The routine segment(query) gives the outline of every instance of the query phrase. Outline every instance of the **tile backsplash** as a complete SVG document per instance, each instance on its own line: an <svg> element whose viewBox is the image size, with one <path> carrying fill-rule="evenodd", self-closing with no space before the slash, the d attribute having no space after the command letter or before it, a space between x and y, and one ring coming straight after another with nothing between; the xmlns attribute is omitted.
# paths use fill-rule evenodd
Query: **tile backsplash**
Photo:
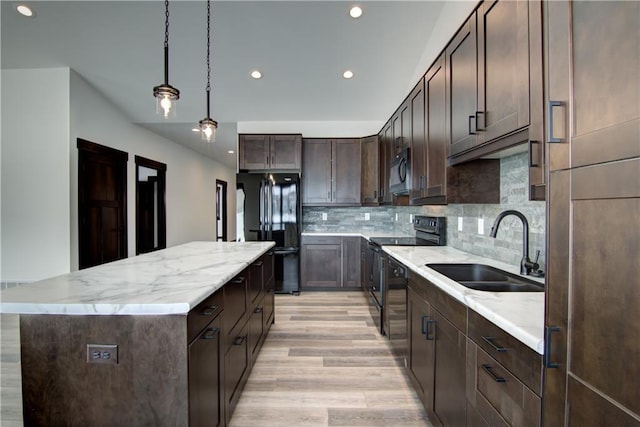
<svg viewBox="0 0 640 427"><path fill-rule="evenodd" d="M496 239L489 237L492 224L499 213L504 210L513 209L520 211L527 218L529 225L529 245L530 257L534 258L537 250L540 250L539 262L544 270L546 221L545 202L533 201L528 200L528 153L520 153L500 159L500 191L501 195L499 204L455 204L440 206L395 207L391 206L346 208L308 207L303 208L303 231L312 232L361 232L371 235L414 235L410 217L416 214L447 217L447 245L471 253L519 266L522 255L522 224L518 218L509 215L502 221ZM459 218L462 218L462 229L459 231ZM482 233L479 233L479 222L481 222ZM326 221L322 217L322 213L326 214ZM365 219L368 212L370 220Z"/></svg>

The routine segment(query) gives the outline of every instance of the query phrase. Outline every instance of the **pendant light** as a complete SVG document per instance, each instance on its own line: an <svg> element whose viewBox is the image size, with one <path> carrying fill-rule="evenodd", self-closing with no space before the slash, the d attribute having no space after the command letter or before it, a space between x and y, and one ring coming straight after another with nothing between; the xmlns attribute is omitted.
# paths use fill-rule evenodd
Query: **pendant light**
<svg viewBox="0 0 640 427"><path fill-rule="evenodd" d="M171 86L168 81L169 69L169 46L168 42L169 36L169 1L165 0L165 29L164 52L164 83L153 88L153 94L156 99L156 110L157 114L163 114L164 118L167 118L172 111L175 116L175 103L179 98L180 93L178 89Z"/></svg>
<svg viewBox="0 0 640 427"><path fill-rule="evenodd" d="M207 65L206 104L206 118L199 121L199 126L202 135L202 139L208 142L214 141L218 123L210 118L210 94L211 90L210 81L211 68L210 63L210 19L211 11L210 0L207 0L207 56L206 61Z"/></svg>

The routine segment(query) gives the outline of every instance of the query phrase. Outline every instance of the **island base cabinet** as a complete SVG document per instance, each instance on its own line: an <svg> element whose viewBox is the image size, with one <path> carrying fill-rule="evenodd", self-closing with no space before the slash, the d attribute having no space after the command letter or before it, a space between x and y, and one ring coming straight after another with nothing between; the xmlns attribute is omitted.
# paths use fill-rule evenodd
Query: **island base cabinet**
<svg viewBox="0 0 640 427"><path fill-rule="evenodd" d="M224 425L222 394L222 343L220 337L221 321L219 317L210 323L204 331L189 344L189 427L198 427L207 426L216 427Z"/></svg>
<svg viewBox="0 0 640 427"><path fill-rule="evenodd" d="M187 426L189 422L187 330L185 316L123 315L70 316L66 315L20 315L20 330L24 426L120 426L147 425ZM117 345L117 363L88 363L87 344Z"/></svg>
<svg viewBox="0 0 640 427"><path fill-rule="evenodd" d="M249 375L250 365L250 350L249 346L247 325L233 338L225 356L225 377L224 381L226 422L228 424L239 399L243 388Z"/></svg>

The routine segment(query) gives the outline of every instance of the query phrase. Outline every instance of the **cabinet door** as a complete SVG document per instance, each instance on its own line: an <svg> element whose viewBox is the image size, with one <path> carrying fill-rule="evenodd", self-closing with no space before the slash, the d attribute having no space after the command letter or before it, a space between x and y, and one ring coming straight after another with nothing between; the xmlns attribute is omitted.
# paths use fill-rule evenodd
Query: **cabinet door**
<svg viewBox="0 0 640 427"><path fill-rule="evenodd" d="M454 37L445 50L447 73L447 104L446 109L447 137L449 144L449 157L458 154L474 147L477 143L478 123L477 104L477 50L476 13L474 13Z"/></svg>
<svg viewBox="0 0 640 427"><path fill-rule="evenodd" d="M431 308L410 286L408 289L407 304L409 348L408 351L408 362L409 376L423 404L428 412L432 412L434 407L434 376L435 354L433 318Z"/></svg>
<svg viewBox="0 0 640 427"><path fill-rule="evenodd" d="M361 155L359 139L335 139L333 142L333 154L332 158L333 172L333 183L332 202L338 204L342 204L359 205L361 193L360 189L361 177L361 167L360 163Z"/></svg>
<svg viewBox="0 0 640 427"><path fill-rule="evenodd" d="M263 279L264 263L262 259L260 259L253 262L250 267L250 274L248 282L248 301L249 307L253 307L257 304L258 300L262 295L263 287Z"/></svg>
<svg viewBox="0 0 640 427"><path fill-rule="evenodd" d="M233 340L236 333L246 323L248 307L247 298L248 292L248 270L245 270L241 276L238 276L223 286L224 306L224 335L229 340ZM227 348L231 344L228 340L224 348Z"/></svg>
<svg viewBox="0 0 640 427"><path fill-rule="evenodd" d="M269 168L270 159L269 156L269 135L255 135L245 134L239 136L239 169L250 170L265 170Z"/></svg>
<svg viewBox="0 0 640 427"><path fill-rule="evenodd" d="M264 308L264 296L252 311L249 317L248 324L248 344L251 355L252 364L256 360L261 346L264 333L264 317L265 313Z"/></svg>
<svg viewBox="0 0 640 427"><path fill-rule="evenodd" d="M300 135L270 135L270 169L284 169L293 170L301 168L301 158L302 140Z"/></svg>
<svg viewBox="0 0 640 427"><path fill-rule="evenodd" d="M410 160L411 164L411 181L410 198L412 201L423 197L423 193L426 182L425 177L426 163L425 165L426 155L425 118L425 103L424 80L420 80L409 96L408 100L410 108L410 123L408 124L411 144Z"/></svg>
<svg viewBox="0 0 640 427"><path fill-rule="evenodd" d="M221 373L222 345L220 333L221 317L219 316L207 326L201 334L189 344L189 425L194 426L217 426L224 425L222 417L222 377Z"/></svg>
<svg viewBox="0 0 640 427"><path fill-rule="evenodd" d="M434 310L432 316L435 321L435 387L434 412L445 426L462 426L466 425L466 344L466 336L438 312Z"/></svg>
<svg viewBox="0 0 640 427"><path fill-rule="evenodd" d="M547 85L547 113L548 142L559 141L547 145L550 152L550 171L640 156L640 63L640 3L636 1L594 2L573 1L545 2Z"/></svg>
<svg viewBox="0 0 640 427"><path fill-rule="evenodd" d="M247 324L239 331L229 338L231 343L225 356L224 380L225 406L225 417L228 425L241 394L249 374L250 366L250 351L247 338L248 337Z"/></svg>
<svg viewBox="0 0 640 427"><path fill-rule="evenodd" d="M360 237L342 237L342 287L349 288L361 288L361 252Z"/></svg>
<svg viewBox="0 0 640 427"><path fill-rule="evenodd" d="M482 3L478 10L478 115L479 143L487 142L522 128L529 124L529 28L528 1L489 0Z"/></svg>
<svg viewBox="0 0 640 427"><path fill-rule="evenodd" d="M341 273L342 244L340 237L315 237L311 238L303 239L301 250L301 287L312 288L326 287L331 288L337 288L341 286L342 279Z"/></svg>
<svg viewBox="0 0 640 427"><path fill-rule="evenodd" d="M434 63L425 76L425 99L426 107L425 111L426 145L426 188L424 192L424 197L437 198L446 196L446 166L447 148L446 125L446 81L445 58L442 54ZM445 199L440 201L444 203Z"/></svg>
<svg viewBox="0 0 640 427"><path fill-rule="evenodd" d="M324 139L304 139L302 178L302 199L304 204L311 205L325 205L330 203L332 199L332 187L331 178L332 174L331 155L331 145L330 140Z"/></svg>
<svg viewBox="0 0 640 427"><path fill-rule="evenodd" d="M380 145L380 195L382 204L391 204L393 200L389 187L390 163L392 156L393 133L391 121L388 121L383 130Z"/></svg>
<svg viewBox="0 0 640 427"><path fill-rule="evenodd" d="M361 200L362 204L371 205L377 205L378 201L379 171L379 144L378 135L364 138L361 141L361 169L362 173L361 184L361 191L362 195Z"/></svg>

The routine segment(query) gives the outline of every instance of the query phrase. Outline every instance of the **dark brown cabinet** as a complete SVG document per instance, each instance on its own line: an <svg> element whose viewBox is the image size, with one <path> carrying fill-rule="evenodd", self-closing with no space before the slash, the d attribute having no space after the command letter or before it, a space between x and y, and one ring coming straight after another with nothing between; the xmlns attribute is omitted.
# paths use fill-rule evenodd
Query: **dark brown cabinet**
<svg viewBox="0 0 640 427"><path fill-rule="evenodd" d="M546 335L543 412L544 425L564 426L594 426L603 425L640 426L640 366L638 362L640 325L640 288L637 284L640 271L638 260L640 236L640 81L640 2L575 2L559 1L544 3L547 124L547 147L549 164L546 306Z"/></svg>
<svg viewBox="0 0 640 427"><path fill-rule="evenodd" d="M362 173L361 178L361 205L376 206L379 202L379 152L380 152L378 135L366 137L361 139L361 169Z"/></svg>
<svg viewBox="0 0 640 427"><path fill-rule="evenodd" d="M410 271L409 275L407 300L409 348L408 368L409 376L430 418L446 426L466 426L466 375L467 354L466 333L467 311L466 307L449 296L422 277Z"/></svg>
<svg viewBox="0 0 640 427"><path fill-rule="evenodd" d="M304 205L327 205L358 206L361 202L361 158L360 139L344 138L335 139L305 138L302 174L302 199Z"/></svg>
<svg viewBox="0 0 640 427"><path fill-rule="evenodd" d="M239 170L300 170L302 161L301 160L302 140L301 135L294 134L288 135L269 135L247 134L239 134Z"/></svg>
<svg viewBox="0 0 640 427"><path fill-rule="evenodd" d="M407 123L408 129L410 147L411 177L411 188L409 196L412 201L421 197L423 192L426 166L425 163L427 146L425 132L425 104L424 79L421 79L409 95L407 100L409 111L410 122Z"/></svg>
<svg viewBox="0 0 640 427"><path fill-rule="evenodd" d="M380 185L379 189L380 199L380 204L388 205L393 203L393 197L390 188L390 183L389 179L390 173L390 163L393 156L393 134L391 120L389 120L379 135L380 142L379 163L379 173Z"/></svg>
<svg viewBox="0 0 640 427"><path fill-rule="evenodd" d="M360 237L346 236L312 236L307 235L302 236L301 247L301 287L308 289L353 288L361 288L361 246Z"/></svg>

